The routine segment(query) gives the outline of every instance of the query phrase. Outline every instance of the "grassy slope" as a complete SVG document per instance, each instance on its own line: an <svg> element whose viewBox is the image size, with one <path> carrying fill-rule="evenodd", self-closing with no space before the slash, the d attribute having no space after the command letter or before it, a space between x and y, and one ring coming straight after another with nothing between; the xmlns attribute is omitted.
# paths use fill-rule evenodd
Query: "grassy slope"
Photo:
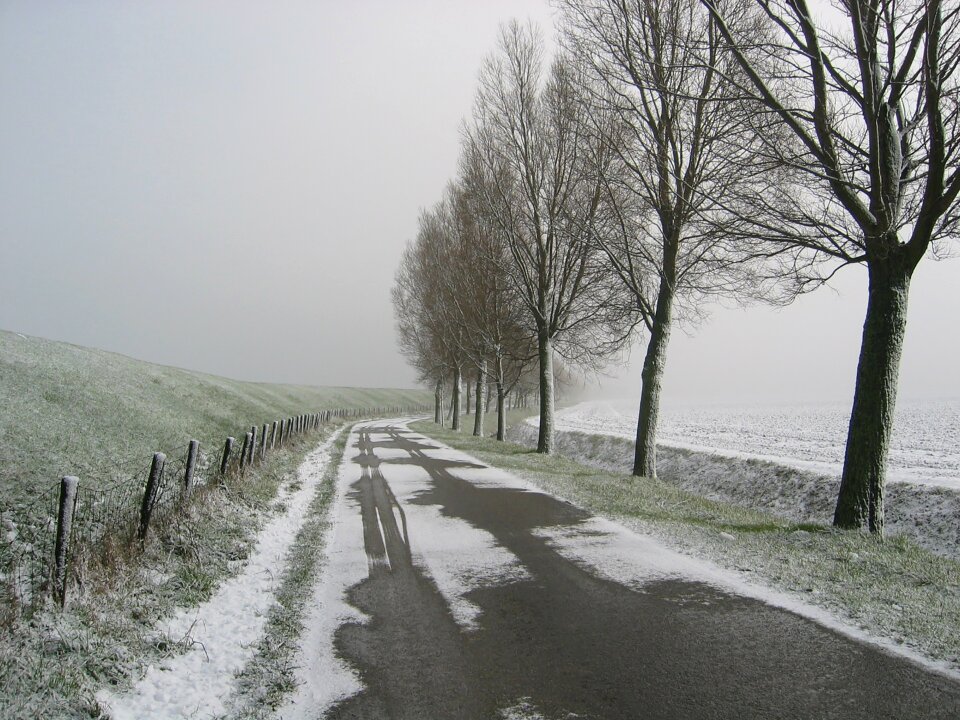
<svg viewBox="0 0 960 720"><path fill-rule="evenodd" d="M458 434L424 420L411 426L417 431L462 450L491 465L509 470L549 491L595 513L611 518L641 532L652 534L682 552L710 560L754 582L786 592L832 612L849 623L895 643L908 645L926 656L960 670L960 563L933 554L900 537L884 542L856 532L841 532L822 525L794 523L770 514L710 500L661 481L638 478L582 465L557 455L543 456L524 446L471 436L472 423ZM521 419L520 413L510 418L514 423Z"/></svg>
<svg viewBox="0 0 960 720"><path fill-rule="evenodd" d="M200 440L202 449L218 449L226 435L237 435L247 427L300 413L336 407L370 407L430 402L433 396L423 391L300 386L243 382L144 362L104 351L0 331L0 508L27 501L65 474L78 474L83 482L97 482L120 460L140 459L146 465L152 451L182 446L192 437Z"/></svg>

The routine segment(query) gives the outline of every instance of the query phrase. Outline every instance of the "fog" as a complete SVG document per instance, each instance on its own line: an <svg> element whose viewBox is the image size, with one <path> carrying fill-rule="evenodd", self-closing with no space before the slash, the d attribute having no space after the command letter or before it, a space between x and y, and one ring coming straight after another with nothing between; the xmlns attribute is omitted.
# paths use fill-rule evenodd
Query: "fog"
<svg viewBox="0 0 960 720"><path fill-rule="evenodd" d="M550 25L552 12L545 2L163 2L7 2L0 9L0 328L112 350L150 361L252 380L332 385L411 386L416 378L397 353L389 291L403 245L415 235L418 211L436 201L456 171L461 122L470 111L479 64L494 47L498 23L515 16ZM666 402L845 400L850 398L866 295L864 273L853 268L834 284L786 308L716 308L702 326L673 334L665 383ZM934 264L924 260L913 285L901 388L906 397L960 397L957 260ZM627 396L638 393L642 349L634 352L632 366L613 368L596 392Z"/></svg>

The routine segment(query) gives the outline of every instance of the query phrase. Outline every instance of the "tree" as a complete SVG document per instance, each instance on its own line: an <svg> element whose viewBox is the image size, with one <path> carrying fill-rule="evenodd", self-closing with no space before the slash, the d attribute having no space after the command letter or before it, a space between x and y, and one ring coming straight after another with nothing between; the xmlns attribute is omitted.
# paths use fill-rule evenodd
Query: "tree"
<svg viewBox="0 0 960 720"><path fill-rule="evenodd" d="M736 61L721 48L724 43L700 0L562 0L565 42L585 71L584 102L588 102L604 155L597 163L604 175L609 222L593 236L608 257L610 268L624 284L649 336L644 358L633 475L656 477L656 439L662 379L669 341L677 310L695 314L707 295L755 296L765 289L751 272L752 247L732 243L727 231L723 203L742 181L758 171L758 157L751 142L745 108L736 101L739 94L725 78L736 74Z"/></svg>
<svg viewBox="0 0 960 720"><path fill-rule="evenodd" d="M401 350L420 373L420 379L434 385L436 398L435 418L442 422L442 391L445 375L452 374L453 430L460 430L460 389L465 359L462 338L462 324L455 321L456 301L443 277L446 270L456 259L444 218L445 209L441 203L432 210L421 213L417 238L404 251L397 271L392 295Z"/></svg>
<svg viewBox="0 0 960 720"><path fill-rule="evenodd" d="M600 185L588 162L585 108L577 100L571 66L559 57L544 73L541 40L534 28L513 22L501 29L499 49L483 66L472 125L466 132L467 151L484 177L480 198L506 244L510 280L526 312L526 320L537 339L540 395L540 428L537 451L543 453L552 452L554 407L553 364L555 351L575 362L593 362L624 343L631 321L618 297L620 290L603 271L598 253L588 241L600 196Z"/></svg>
<svg viewBox="0 0 960 720"><path fill-rule="evenodd" d="M497 394L497 440L505 440L505 398L519 380L532 360L538 356L535 337L524 324L523 303L509 277L510 265L508 246L503 234L483 201L492 189L482 187L489 180L475 156L466 151L461 159L458 205L463 242L461 248L462 267L470 271L463 283L465 294L471 301L465 315L474 346L484 359L478 366L475 436L482 434L482 403L480 393L488 372L486 359L489 358Z"/></svg>
<svg viewBox="0 0 960 720"><path fill-rule="evenodd" d="M809 264L828 258L836 265L866 264L869 280L869 293L839 495L833 524L883 533L886 458L893 421L910 283L915 269L928 250L955 237L960 187L957 66L960 59L960 7L937 0L848 0L814 14L805 0L755 0L766 17L771 39L762 43L761 51L775 62L772 71L757 66L748 52L756 51L759 39L738 29L736 9L725 8L716 0L702 0L746 77L740 86L745 95L775 117L794 139L793 143L767 143L765 149L772 161L805 177L808 190L801 198L777 198L778 205L788 209L779 225L761 228L768 241L790 248Z"/></svg>
<svg viewBox="0 0 960 720"><path fill-rule="evenodd" d="M431 210L421 214L417 239L405 251L398 269L393 294L401 350L418 370L422 381L434 382L436 401L435 421L442 424L444 376L452 373L453 429L459 429L459 386L466 367L477 368L475 435L482 434L487 365L492 360L498 391L498 439L504 440L505 420L504 396L513 387L532 355L530 335L518 323L517 303L503 274L503 247L492 229L484 225L480 206L473 201L466 185L451 183L442 199Z"/></svg>

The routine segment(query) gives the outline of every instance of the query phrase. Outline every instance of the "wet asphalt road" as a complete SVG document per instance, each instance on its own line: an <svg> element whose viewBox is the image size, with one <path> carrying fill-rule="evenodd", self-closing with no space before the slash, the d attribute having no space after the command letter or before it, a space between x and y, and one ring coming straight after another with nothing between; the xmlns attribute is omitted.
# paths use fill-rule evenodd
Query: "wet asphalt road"
<svg viewBox="0 0 960 720"><path fill-rule="evenodd" d="M606 579L583 564L569 561L533 529L576 526L591 519L584 511L547 495L461 479L462 470L478 471L467 457L431 451L439 446L396 424L358 426L350 438L347 500L361 512L368 577L347 590L347 601L370 618L365 624L347 623L337 630L333 644L339 656L359 673L365 689L328 709L324 717L378 719L606 718L960 718L960 683L853 639L786 611L682 577L654 580L639 589ZM467 599L480 610L476 628L467 629L457 622L441 587L432 579L417 548L417 536L430 530L407 522L413 505L437 505L441 514L489 534L499 546L513 554L526 571L526 579L472 588ZM429 477L422 490L400 502L389 484L390 466L416 466Z"/></svg>

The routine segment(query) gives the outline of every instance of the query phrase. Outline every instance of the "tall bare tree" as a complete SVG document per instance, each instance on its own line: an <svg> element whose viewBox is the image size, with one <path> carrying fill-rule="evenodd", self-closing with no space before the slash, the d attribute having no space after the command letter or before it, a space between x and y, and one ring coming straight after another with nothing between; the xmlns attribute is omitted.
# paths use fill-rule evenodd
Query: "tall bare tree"
<svg viewBox="0 0 960 720"><path fill-rule="evenodd" d="M893 420L911 277L922 258L956 236L960 187L960 145L957 68L960 57L960 6L938 0L846 0L812 10L806 0L756 0L755 5L765 14L771 39L759 48L774 64L768 72L750 58L758 50L758 36L737 30L737 12L715 0L703 0L746 77L740 89L786 128L795 142L766 144L770 160L804 176L809 190L798 198L775 198L784 212L781 224L761 228L770 241L792 248L797 259L811 254L839 265L866 264L869 280L869 291L840 491L834 518L834 525L883 533L885 469Z"/></svg>
<svg viewBox="0 0 960 720"><path fill-rule="evenodd" d="M461 429L460 398L463 368L467 360L463 348L463 325L456 316L459 310L453 292L444 275L457 259L447 220L448 208L440 202L434 209L421 213L417 238L405 250L396 274L393 291L393 302L401 351L421 373L421 379L434 385L438 404L442 401L443 375L451 374L451 391L453 411L452 426L455 431ZM442 420L442 411L438 405L437 412Z"/></svg>
<svg viewBox="0 0 960 720"><path fill-rule="evenodd" d="M740 94L725 79L737 73L736 63L699 0L561 0L565 43L586 73L583 96L602 142L597 165L604 173L609 222L594 236L608 257L612 269L626 287L649 335L644 360L633 473L639 476L656 477L656 439L662 379L676 310L695 313L708 295L755 295L766 288L752 271L753 248L732 243L724 222L723 202L741 180L760 170Z"/></svg>
<svg viewBox="0 0 960 720"><path fill-rule="evenodd" d="M536 338L524 324L523 303L510 279L511 263L506 238L482 199L491 191L481 185L490 180L471 153L465 152L461 160L458 202L462 242L461 253L462 267L470 273L464 280L465 296L471 299L466 315L473 347L490 364L478 363L479 374L485 378L492 376L497 392L497 439L503 441L505 436L505 397L519 380L527 366L537 357ZM476 408L475 435L482 434L482 403L479 396L483 383L478 382Z"/></svg>
<svg viewBox="0 0 960 720"><path fill-rule="evenodd" d="M624 342L628 321L616 296L620 291L603 271L589 238L602 189L589 163L586 109L578 102L570 65L558 58L545 70L542 39L534 28L514 22L502 27L498 51L486 60L482 70L473 123L466 133L467 151L486 175L486 181L478 184L483 193L482 199L505 241L510 262L510 277L537 338L540 396L540 428L537 451L543 453L552 452L554 407L553 364L555 351L576 362L596 362L602 354Z"/></svg>

